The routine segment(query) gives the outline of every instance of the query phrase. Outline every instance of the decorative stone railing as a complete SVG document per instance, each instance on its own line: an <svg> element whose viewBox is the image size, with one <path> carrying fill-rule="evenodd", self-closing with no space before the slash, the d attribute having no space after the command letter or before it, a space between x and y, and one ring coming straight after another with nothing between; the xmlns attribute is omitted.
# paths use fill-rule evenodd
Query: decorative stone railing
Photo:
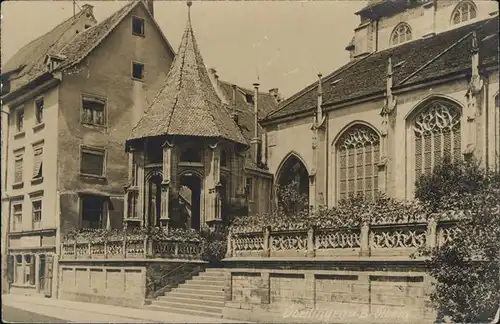
<svg viewBox="0 0 500 324"><path fill-rule="evenodd" d="M365 223L360 226L337 228L278 230L272 231L269 227L259 231L254 229L249 231L234 229L230 231L228 238L227 257L299 257L362 256L366 257L373 256L393 256L408 257L422 247L434 247L439 246L453 239L457 231L456 220L449 220L437 222L431 220L425 221L369 224Z"/></svg>
<svg viewBox="0 0 500 324"><path fill-rule="evenodd" d="M185 241L166 239L138 238L128 238L119 239L112 239L96 241L84 240L76 240L63 242L61 245L61 259L67 260L70 259L144 259L148 258L177 259L201 259L203 248L202 242L197 240L189 241Z"/></svg>

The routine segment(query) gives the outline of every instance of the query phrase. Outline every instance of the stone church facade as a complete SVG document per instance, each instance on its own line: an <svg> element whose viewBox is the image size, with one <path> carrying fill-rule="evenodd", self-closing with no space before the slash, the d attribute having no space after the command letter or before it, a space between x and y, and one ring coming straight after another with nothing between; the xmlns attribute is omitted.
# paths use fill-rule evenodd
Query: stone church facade
<svg viewBox="0 0 500 324"><path fill-rule="evenodd" d="M341 199L353 194L372 196L378 191L403 199L412 199L415 181L418 175L429 171L445 156L457 159L473 155L490 168L498 168L499 140L498 67L497 4L490 1L415 1L411 2L371 1L365 8L357 13L361 20L352 41L346 48L351 53L351 61L326 76L319 75L318 81L284 101L276 111L270 113L261 123L266 128L267 158L270 171L275 175L276 183L286 178L291 165L301 172L300 180L311 206L333 206ZM287 141L292 136L297 140Z"/></svg>

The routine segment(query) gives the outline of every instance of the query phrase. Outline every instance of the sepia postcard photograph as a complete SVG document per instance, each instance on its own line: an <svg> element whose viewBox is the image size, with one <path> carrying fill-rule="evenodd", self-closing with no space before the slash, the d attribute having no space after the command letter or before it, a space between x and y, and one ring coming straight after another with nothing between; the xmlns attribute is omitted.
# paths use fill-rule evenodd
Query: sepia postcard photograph
<svg viewBox="0 0 500 324"><path fill-rule="evenodd" d="M495 0L100 0L9 0L1 2L1 251L2 323L272 323L375 324L500 323L500 168L499 3Z"/></svg>

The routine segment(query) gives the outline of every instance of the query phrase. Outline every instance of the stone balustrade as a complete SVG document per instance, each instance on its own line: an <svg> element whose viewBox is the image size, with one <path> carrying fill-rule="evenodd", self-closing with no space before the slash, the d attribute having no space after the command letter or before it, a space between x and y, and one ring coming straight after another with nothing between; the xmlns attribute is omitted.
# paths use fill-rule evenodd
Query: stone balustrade
<svg viewBox="0 0 500 324"><path fill-rule="evenodd" d="M201 255L203 251L202 242L197 240L183 240L143 238L134 238L126 237L122 239L84 240L74 240L63 242L61 248L61 259L66 260L77 259L75 260L88 259L149 259L153 258L172 259L201 259Z"/></svg>
<svg viewBox="0 0 500 324"><path fill-rule="evenodd" d="M428 221L423 221L391 223L364 223L360 226L348 227L277 230L271 231L270 227L259 231L244 231L232 230L228 236L227 258L238 257L339 257L345 256L350 257L374 257L378 256L383 257L391 256L408 257L422 247L434 248L452 240L458 229L454 226L457 220L449 220L437 222L432 219Z"/></svg>

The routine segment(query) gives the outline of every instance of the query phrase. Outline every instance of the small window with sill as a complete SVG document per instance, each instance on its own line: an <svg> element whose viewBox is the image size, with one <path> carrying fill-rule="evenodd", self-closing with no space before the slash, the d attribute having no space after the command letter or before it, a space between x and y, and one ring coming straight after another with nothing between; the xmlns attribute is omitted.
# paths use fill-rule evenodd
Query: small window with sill
<svg viewBox="0 0 500 324"><path fill-rule="evenodd" d="M92 148L82 147L81 152L81 158L80 173L83 175L93 176L100 177L105 177L105 158L106 154L104 149L96 149Z"/></svg>
<svg viewBox="0 0 500 324"><path fill-rule="evenodd" d="M105 117L106 99L94 96L82 95L82 123L84 124L100 126L104 126L106 122Z"/></svg>
<svg viewBox="0 0 500 324"><path fill-rule="evenodd" d="M42 202L41 200L37 200L32 202L32 219L33 229L40 229L41 220L42 216Z"/></svg>
<svg viewBox="0 0 500 324"><path fill-rule="evenodd" d="M24 129L24 108L18 108L16 111L16 128L17 132L22 132Z"/></svg>
<svg viewBox="0 0 500 324"><path fill-rule="evenodd" d="M138 80L143 80L144 78L144 64L136 62L133 62L132 65L132 78Z"/></svg>
<svg viewBox="0 0 500 324"><path fill-rule="evenodd" d="M104 228L104 219L106 208L105 197L99 196L86 195L82 197L81 214L81 222L82 228L90 228L95 229Z"/></svg>
<svg viewBox="0 0 500 324"><path fill-rule="evenodd" d="M15 155L14 162L14 184L18 184L23 183L23 153L19 153Z"/></svg>
<svg viewBox="0 0 500 324"><path fill-rule="evenodd" d="M465 1L463 2L458 4L452 14L452 24L454 25L462 23L473 19L476 18L477 14L477 9L475 5L470 1Z"/></svg>
<svg viewBox="0 0 500 324"><path fill-rule="evenodd" d="M44 100L43 98L39 98L39 99L35 101L35 112L36 124L38 125L43 123L43 118L44 104Z"/></svg>
<svg viewBox="0 0 500 324"><path fill-rule="evenodd" d="M13 226L12 230L14 231L18 231L22 229L22 214L23 212L22 203L17 203L13 205L13 219L12 226Z"/></svg>
<svg viewBox="0 0 500 324"><path fill-rule="evenodd" d="M43 167L43 146L41 145L33 146L34 156L33 174L32 176L33 180L38 179L42 179L43 175L42 171Z"/></svg>
<svg viewBox="0 0 500 324"><path fill-rule="evenodd" d="M246 193L249 200L253 201L254 199L254 187L253 178L251 177L247 177L246 180Z"/></svg>
<svg viewBox="0 0 500 324"><path fill-rule="evenodd" d="M132 32L134 35L143 36L145 35L145 20L141 18L137 17L132 17Z"/></svg>

